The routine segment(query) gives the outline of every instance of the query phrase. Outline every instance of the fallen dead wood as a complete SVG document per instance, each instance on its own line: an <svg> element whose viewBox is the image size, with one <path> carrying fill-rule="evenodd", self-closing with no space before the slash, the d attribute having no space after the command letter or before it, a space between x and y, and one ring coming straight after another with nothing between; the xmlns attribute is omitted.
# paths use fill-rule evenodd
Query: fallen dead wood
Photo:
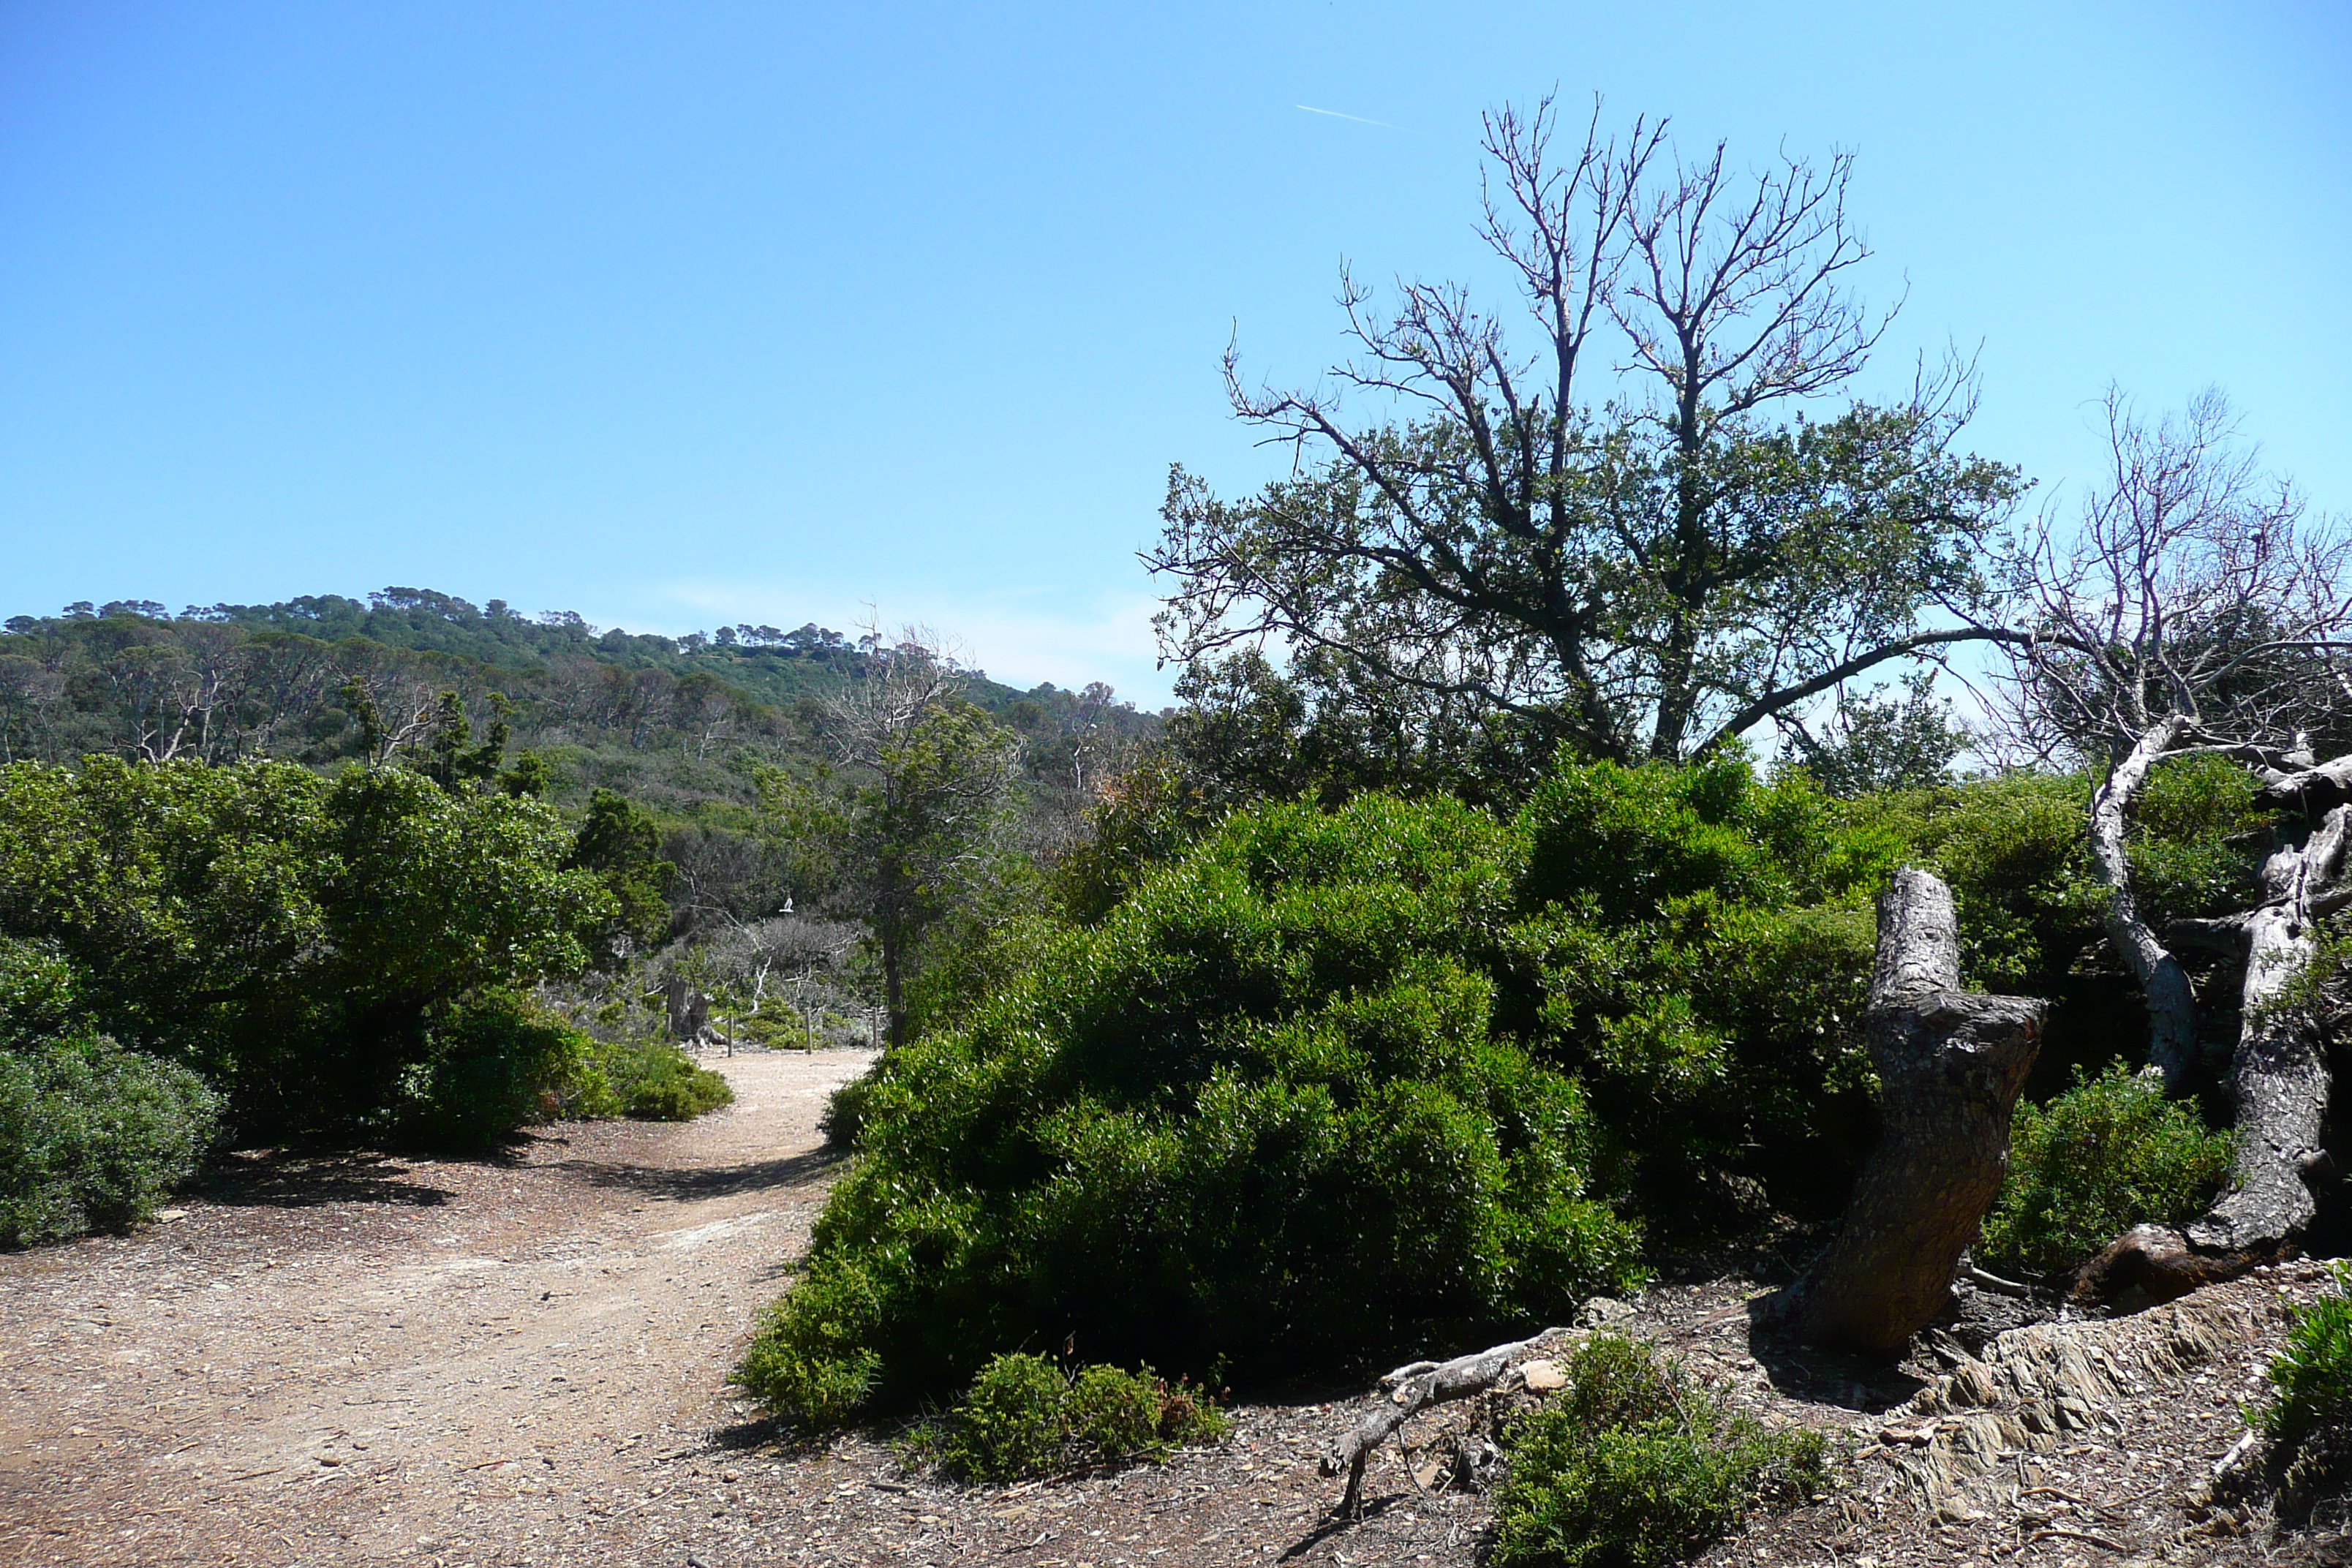
<svg viewBox="0 0 2352 1568"><path fill-rule="evenodd" d="M2028 1539L2031 1542L2055 1539L2079 1542L2097 1546L2108 1552L2121 1553L2129 1551L2128 1546L2095 1533L2058 1527L2047 1527L2032 1531Z"/></svg>
<svg viewBox="0 0 2352 1568"><path fill-rule="evenodd" d="M1571 1331L1553 1327L1526 1340L1512 1342L1443 1363L1419 1362L1394 1370L1381 1380L1384 1386L1394 1385L1352 1431L1328 1447L1319 1461L1319 1472L1328 1479L1346 1471L1349 1480L1339 1510L1343 1518L1353 1520L1360 1515L1360 1495L1367 1462L1373 1452L1412 1416L1434 1405L1475 1396L1502 1385L1531 1351L1549 1341L1566 1337Z"/></svg>

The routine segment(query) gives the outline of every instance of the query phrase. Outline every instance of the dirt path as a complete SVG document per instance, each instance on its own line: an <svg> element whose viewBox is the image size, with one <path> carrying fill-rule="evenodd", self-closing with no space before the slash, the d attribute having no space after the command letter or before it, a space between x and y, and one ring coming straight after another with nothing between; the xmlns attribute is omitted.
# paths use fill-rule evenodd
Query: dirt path
<svg viewBox="0 0 2352 1568"><path fill-rule="evenodd" d="M1014 1568L1229 1568L1247 1564L1471 1568L1491 1512L1488 1499L1419 1480L1392 1447L1375 1460L1362 1522L1335 1520L1336 1484L1314 1473L1317 1449L1360 1415L1361 1395L1238 1407L1230 1446L1125 1472L969 1490L904 1478L871 1436L845 1436L820 1450L782 1448L724 1385L745 1336L802 1247L834 1168L819 1153L815 1120L831 1088L864 1068L864 1053L747 1055L722 1063L740 1096L730 1110L683 1127L608 1123L551 1129L509 1163L245 1161L181 1217L134 1236L0 1258L0 1564L416 1564L420 1568L782 1568L926 1564ZM1791 1565L2266 1562L2279 1554L2190 1502L2188 1489L2235 1440L2235 1408L2325 1271L2310 1266L2214 1288L2214 1301L2256 1325L2222 1355L2171 1366L2084 1432L2012 1455L2007 1492L1953 1515L1908 1504L1885 1474L1904 1443L1840 1447L1838 1497L1717 1546L1706 1568ZM1909 1419L1907 1400L1937 1366L1865 1372L1751 1343L1741 1303L1753 1283L1730 1276L1646 1293L1628 1320L1742 1409L1838 1433ZM1417 1463L1472 1415L1458 1405L1413 1431ZM2163 1313L2131 1321L2160 1335Z"/></svg>
<svg viewBox="0 0 2352 1568"><path fill-rule="evenodd" d="M607 1123L551 1128L509 1164L354 1159L292 1164L246 1162L182 1217L128 1238L98 1238L0 1260L0 1562L40 1563L318 1563L597 1559L660 1485L663 1462L742 1417L724 1396L724 1378L745 1333L805 1238L827 1177L815 1122L829 1089L864 1068L864 1052L749 1054L721 1062L739 1096L731 1109L684 1126Z"/></svg>

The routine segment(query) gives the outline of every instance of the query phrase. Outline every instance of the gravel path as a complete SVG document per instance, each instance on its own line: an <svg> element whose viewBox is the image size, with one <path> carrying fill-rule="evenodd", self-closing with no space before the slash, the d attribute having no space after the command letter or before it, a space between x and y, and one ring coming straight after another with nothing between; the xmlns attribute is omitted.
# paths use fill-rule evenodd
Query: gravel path
<svg viewBox="0 0 2352 1568"><path fill-rule="evenodd" d="M804 1243L828 1177L815 1123L827 1092L865 1068L866 1052L747 1054L719 1062L739 1096L731 1108L682 1127L604 1122L543 1129L509 1162L241 1160L181 1217L127 1238L94 1238L0 1260L0 1562L47 1564L618 1560L596 1543L622 1539L680 1447L700 1447L750 1412L729 1403L723 1379L751 1324Z"/></svg>

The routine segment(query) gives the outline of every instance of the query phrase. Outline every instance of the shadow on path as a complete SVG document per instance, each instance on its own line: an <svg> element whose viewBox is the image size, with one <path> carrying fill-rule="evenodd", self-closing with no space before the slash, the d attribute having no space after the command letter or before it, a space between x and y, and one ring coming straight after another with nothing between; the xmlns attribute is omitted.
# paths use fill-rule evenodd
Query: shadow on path
<svg viewBox="0 0 2352 1568"><path fill-rule="evenodd" d="M1748 1350L1766 1373L1772 1390L1784 1398L1874 1415L1883 1414L1908 1402L1926 1382L1881 1359L1861 1357L1803 1343L1763 1321L1771 1297L1758 1297L1748 1304Z"/></svg>
<svg viewBox="0 0 2352 1568"><path fill-rule="evenodd" d="M692 1201L804 1184L814 1180L844 1158L840 1153L820 1150L781 1158L733 1165L677 1169L594 1161L562 1161L546 1166L583 1177L593 1185L675 1201Z"/></svg>
<svg viewBox="0 0 2352 1568"><path fill-rule="evenodd" d="M205 1200L226 1206L309 1207L350 1203L428 1207L447 1204L452 1193L406 1179L410 1167L382 1154L362 1152L320 1155L269 1151L232 1153L207 1173L197 1191Z"/></svg>

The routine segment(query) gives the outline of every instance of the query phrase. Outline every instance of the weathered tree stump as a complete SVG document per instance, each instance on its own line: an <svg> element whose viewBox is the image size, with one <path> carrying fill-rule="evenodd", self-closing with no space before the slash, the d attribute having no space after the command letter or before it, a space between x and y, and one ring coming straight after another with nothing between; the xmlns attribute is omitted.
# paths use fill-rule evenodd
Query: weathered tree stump
<svg viewBox="0 0 2352 1568"><path fill-rule="evenodd" d="M665 996L668 1023L673 1037L681 1041L698 1041L707 1031L712 998L709 993L690 984L681 977L673 976L666 983Z"/></svg>
<svg viewBox="0 0 2352 1568"><path fill-rule="evenodd" d="M1762 1315L1811 1342L1871 1354L1894 1355L1946 1305L1958 1263L1999 1190L2008 1163L2011 1110L2038 1053L2045 1004L2038 999L1992 996L1961 990L1953 900L1948 886L1927 871L1899 868L1879 903L1877 945L1866 1022L1867 1044L1882 1082L1880 1139L1861 1173L1838 1237L1802 1279L1762 1308Z"/></svg>

